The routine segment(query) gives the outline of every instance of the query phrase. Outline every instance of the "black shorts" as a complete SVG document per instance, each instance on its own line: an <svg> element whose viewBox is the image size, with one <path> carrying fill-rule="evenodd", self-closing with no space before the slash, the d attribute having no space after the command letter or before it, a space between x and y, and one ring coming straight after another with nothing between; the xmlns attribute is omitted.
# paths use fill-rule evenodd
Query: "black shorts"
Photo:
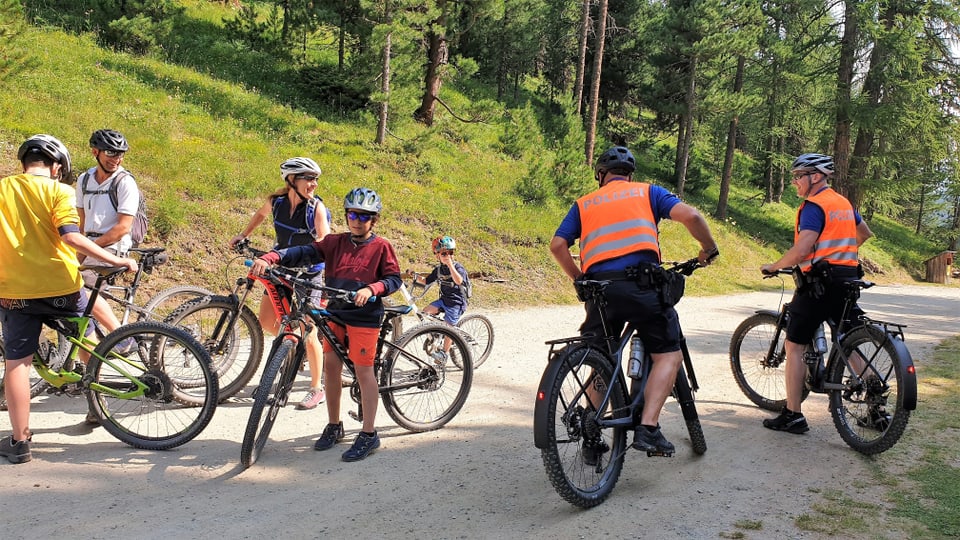
<svg viewBox="0 0 960 540"><path fill-rule="evenodd" d="M818 327L828 319L839 322L842 315L848 289L844 283L853 279L833 281L825 286L824 294L818 297L807 291L799 291L795 293L789 307L789 318L787 328L787 339L795 343L805 344L810 343ZM855 324L865 312L855 304L846 318L848 324Z"/></svg>
<svg viewBox="0 0 960 540"><path fill-rule="evenodd" d="M680 338L681 332L678 315L674 307L667 307L662 304L658 289L650 287L640 287L636 281L618 281L610 282L604 293L607 299L606 316L609 328L618 337L628 322L632 323L637 329L646 350L651 353L666 353L680 350ZM591 333L597 336L602 336L602 327L599 315L593 302L589 301L585 304L587 313L586 319L579 329L582 336Z"/></svg>
<svg viewBox="0 0 960 540"><path fill-rule="evenodd" d="M67 335L75 336L78 332L76 325L65 318L81 316L86 308L88 299L85 289L74 293L62 296L34 299L0 299L0 319L2 323L5 353L7 359L18 359L31 357L38 348L40 335L44 324ZM87 335L93 332L93 324L87 327Z"/></svg>

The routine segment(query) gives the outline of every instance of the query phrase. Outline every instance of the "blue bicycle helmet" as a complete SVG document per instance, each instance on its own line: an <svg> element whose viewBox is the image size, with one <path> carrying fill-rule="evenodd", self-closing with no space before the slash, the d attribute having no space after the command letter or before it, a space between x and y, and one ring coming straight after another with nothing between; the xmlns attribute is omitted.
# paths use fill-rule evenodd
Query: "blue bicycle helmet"
<svg viewBox="0 0 960 540"><path fill-rule="evenodd" d="M382 211L382 202L380 196L372 189L361 187L357 187L352 190L344 197L344 210L357 210L369 213L378 214Z"/></svg>

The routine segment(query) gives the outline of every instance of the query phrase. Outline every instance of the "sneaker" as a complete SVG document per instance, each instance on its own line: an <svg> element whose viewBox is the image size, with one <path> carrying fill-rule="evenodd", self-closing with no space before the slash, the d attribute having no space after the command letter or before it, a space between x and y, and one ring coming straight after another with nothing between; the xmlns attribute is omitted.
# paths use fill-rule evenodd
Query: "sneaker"
<svg viewBox="0 0 960 540"><path fill-rule="evenodd" d="M646 451L650 455L656 455L671 456L675 451L674 445L664 437L658 424L652 432L645 425L639 425L634 432L634 439L632 447L638 450Z"/></svg>
<svg viewBox="0 0 960 540"><path fill-rule="evenodd" d="M25 463L31 461L32 455L30 447L30 439L14 442L11 435L0 440L0 456L5 457L12 463L17 464Z"/></svg>
<svg viewBox="0 0 960 540"><path fill-rule="evenodd" d="M806 432L810 429L802 413L790 411L785 407L780 414L775 418L763 420L763 427L777 431L784 431L795 434L801 434Z"/></svg>
<svg viewBox="0 0 960 540"><path fill-rule="evenodd" d="M324 429L320 437L316 442L313 449L320 451L327 450L331 448L338 442L344 438L344 431L342 421L337 424L328 424Z"/></svg>
<svg viewBox="0 0 960 540"><path fill-rule="evenodd" d="M342 460L348 462L358 461L363 459L375 450L380 447L380 439L376 431L371 435L360 432L350 449L342 454Z"/></svg>
<svg viewBox="0 0 960 540"><path fill-rule="evenodd" d="M584 439L581 449L581 459L584 464L592 467L598 465L603 454L609 451L610 449L606 442L601 439L597 440Z"/></svg>
<svg viewBox="0 0 960 540"><path fill-rule="evenodd" d="M91 426L100 425L101 420L98 414L92 410L88 410L85 417L84 423Z"/></svg>
<svg viewBox="0 0 960 540"><path fill-rule="evenodd" d="M325 401L325 393L323 388L312 388L306 395L301 402L296 405L296 409L301 410L310 410L316 408L317 406Z"/></svg>
<svg viewBox="0 0 960 540"><path fill-rule="evenodd" d="M890 425L892 416L885 411L881 406L872 406L869 410L869 415L865 418L857 418L857 422L858 426L873 429L882 432L886 430Z"/></svg>
<svg viewBox="0 0 960 540"><path fill-rule="evenodd" d="M132 337L120 341L114 348L113 351L118 354L124 356L128 355L136 351L138 347L137 341Z"/></svg>
<svg viewBox="0 0 960 540"><path fill-rule="evenodd" d="M440 366L444 365L448 357L447 353L441 350L430 353L430 355L434 360L437 365Z"/></svg>

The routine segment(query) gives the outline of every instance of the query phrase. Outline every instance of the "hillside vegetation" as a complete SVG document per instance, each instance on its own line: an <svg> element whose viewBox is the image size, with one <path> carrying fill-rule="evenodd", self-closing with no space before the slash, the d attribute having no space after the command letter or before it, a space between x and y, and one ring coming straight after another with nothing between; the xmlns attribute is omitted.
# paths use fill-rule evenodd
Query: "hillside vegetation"
<svg viewBox="0 0 960 540"><path fill-rule="evenodd" d="M92 130L108 127L124 132L132 147L124 162L147 194L151 220L149 244L167 246L175 261L148 282L153 289L175 282L201 284L221 290L244 273L231 256L225 245L280 182L278 164L288 156L303 155L315 158L324 170L318 192L335 211L335 231L345 230L342 214L336 212L346 191L361 184L381 192L386 204L378 232L393 242L404 268L425 269L433 262L429 239L441 234L453 235L458 243L458 258L476 278L475 304L487 308L573 301L573 291L549 255L548 244L568 205L564 203L523 204L514 186L529 172L529 160L502 152L503 138L518 115L506 113L482 123L465 124L441 112L430 129L413 123L400 124L384 146L372 144L377 120L371 115L316 117L263 94L254 86L227 81L204 70L99 48L92 36L68 34L57 28L28 28L21 42L29 44L30 68L5 79L0 97L0 141L3 145L2 174L17 171L16 148L25 137L40 132L54 134L70 147L77 171L95 164L85 144ZM759 280L758 266L774 259L790 245L796 202L762 205L756 187L734 185L727 222L710 221L723 253L715 266L689 280L690 294L718 294L773 286ZM862 252L883 272L870 277L881 282L912 280L922 275L922 261L938 250L896 223L878 217L870 222L877 236ZM698 247L676 223L663 222L664 259L679 260L695 255ZM716 204L715 189L709 188L688 200L708 215ZM446 102L466 107L471 99L451 84L443 89ZM270 245L271 227L263 225L254 240L261 246ZM585 177L578 190L592 189L593 178ZM210 49L211 58L228 61Z"/></svg>

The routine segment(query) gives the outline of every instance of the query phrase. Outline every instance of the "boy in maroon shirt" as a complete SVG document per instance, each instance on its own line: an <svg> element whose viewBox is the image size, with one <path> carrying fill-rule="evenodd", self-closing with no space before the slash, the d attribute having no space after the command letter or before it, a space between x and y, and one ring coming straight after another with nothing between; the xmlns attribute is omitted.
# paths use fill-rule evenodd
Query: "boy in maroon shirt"
<svg viewBox="0 0 960 540"><path fill-rule="evenodd" d="M378 194L370 189L359 187L346 194L344 205L349 232L329 235L314 243L270 252L254 261L252 271L259 276L269 265L306 266L320 262L326 262L326 285L356 292L353 303L331 300L326 309L347 323L345 327L331 325L341 342L346 334L349 338L349 357L354 364L360 389L363 414L363 427L350 449L342 454L343 461L360 461L381 445L375 429L375 421L379 397L378 387L373 368L383 309L380 298L396 291L402 283L399 265L392 244L372 232L382 209L382 203ZM327 389L327 408L329 421L315 445L315 450L327 450L344 438L344 431L340 415L341 387L333 383ZM326 381L340 381L343 366L329 343L324 342L324 374ZM377 300L368 303L369 298L376 296Z"/></svg>

